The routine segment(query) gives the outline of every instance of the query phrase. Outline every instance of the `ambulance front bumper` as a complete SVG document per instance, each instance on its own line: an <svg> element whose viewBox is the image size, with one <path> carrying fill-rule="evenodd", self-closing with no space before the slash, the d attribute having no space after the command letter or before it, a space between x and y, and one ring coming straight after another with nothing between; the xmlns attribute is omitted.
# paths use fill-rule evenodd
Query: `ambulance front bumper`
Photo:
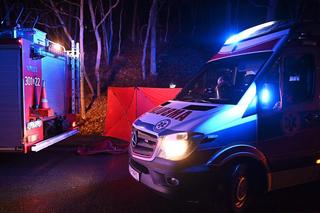
<svg viewBox="0 0 320 213"><path fill-rule="evenodd" d="M191 166L192 163L188 162L176 162L165 160L160 158L156 158L152 161L146 161L135 158L131 156L129 159L129 171L132 177L158 193L161 195L171 199L176 199L186 201L198 201L203 199L211 192L215 178L215 172L204 164L196 166Z"/></svg>

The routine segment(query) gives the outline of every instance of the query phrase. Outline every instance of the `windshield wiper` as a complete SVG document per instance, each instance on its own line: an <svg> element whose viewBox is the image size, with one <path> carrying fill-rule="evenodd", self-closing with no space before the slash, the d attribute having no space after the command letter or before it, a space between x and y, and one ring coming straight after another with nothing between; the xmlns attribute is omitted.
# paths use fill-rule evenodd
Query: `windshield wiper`
<svg viewBox="0 0 320 213"><path fill-rule="evenodd" d="M205 99L195 99L195 102L206 103L213 103L209 100Z"/></svg>
<svg viewBox="0 0 320 213"><path fill-rule="evenodd" d="M207 99L195 99L187 98L189 99L185 98L179 99L182 101L193 102L204 103L208 103L212 104L213 102Z"/></svg>

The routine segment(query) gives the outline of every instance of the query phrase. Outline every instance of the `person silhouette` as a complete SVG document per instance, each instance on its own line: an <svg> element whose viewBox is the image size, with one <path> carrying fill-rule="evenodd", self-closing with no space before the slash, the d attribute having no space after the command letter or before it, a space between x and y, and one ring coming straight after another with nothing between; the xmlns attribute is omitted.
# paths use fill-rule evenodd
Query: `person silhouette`
<svg viewBox="0 0 320 213"><path fill-rule="evenodd" d="M231 94L231 90L232 86L230 82L230 81L226 75L221 75L217 80L217 84L215 88L217 96L217 99L225 99L230 98Z"/></svg>

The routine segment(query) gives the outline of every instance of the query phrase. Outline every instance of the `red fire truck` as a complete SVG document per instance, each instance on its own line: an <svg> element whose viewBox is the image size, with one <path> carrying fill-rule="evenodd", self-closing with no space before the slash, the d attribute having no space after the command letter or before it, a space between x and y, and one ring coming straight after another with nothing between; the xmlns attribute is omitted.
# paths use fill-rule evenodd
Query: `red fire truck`
<svg viewBox="0 0 320 213"><path fill-rule="evenodd" d="M8 29L0 30L0 116L1 120L0 125L0 151L20 151L26 153L30 151L39 151L45 148L77 133L76 120L76 116L80 108L79 93L79 45L72 42L72 47L70 51L66 51L64 47L47 39L46 33L34 28L14 28Z"/></svg>

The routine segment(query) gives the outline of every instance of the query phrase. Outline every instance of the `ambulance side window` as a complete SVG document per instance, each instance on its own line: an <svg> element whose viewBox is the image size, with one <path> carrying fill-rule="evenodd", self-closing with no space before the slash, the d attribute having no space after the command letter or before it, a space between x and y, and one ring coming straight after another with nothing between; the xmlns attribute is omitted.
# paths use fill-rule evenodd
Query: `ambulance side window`
<svg viewBox="0 0 320 213"><path fill-rule="evenodd" d="M314 74L315 66L314 59L313 55L309 54L293 54L285 57L284 60L283 88L284 92L283 97L283 101L285 105L290 105L299 103L307 101L311 99L313 94L314 82Z"/></svg>

